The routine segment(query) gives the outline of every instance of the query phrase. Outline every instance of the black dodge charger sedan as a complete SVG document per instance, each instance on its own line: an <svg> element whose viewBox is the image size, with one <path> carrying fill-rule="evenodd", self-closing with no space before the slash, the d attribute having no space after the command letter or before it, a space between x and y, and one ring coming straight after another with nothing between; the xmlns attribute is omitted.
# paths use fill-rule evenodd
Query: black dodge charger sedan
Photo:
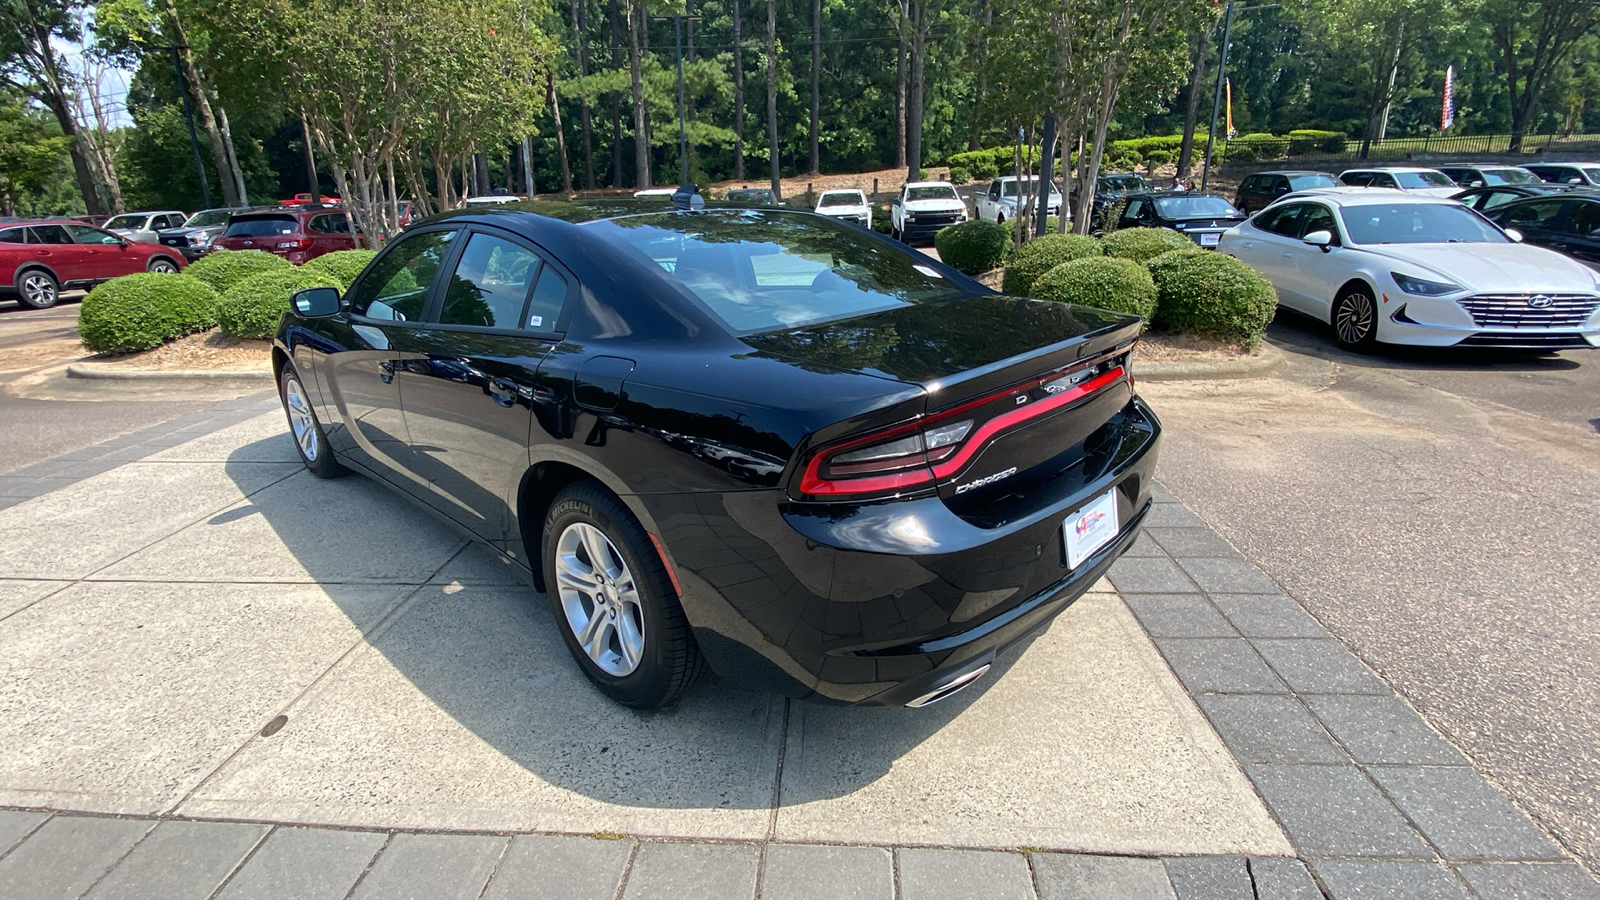
<svg viewBox="0 0 1600 900"><path fill-rule="evenodd" d="M276 335L273 360L291 429L305 464L319 477L355 468L429 507L527 569L580 668L604 692L624 705L648 710L672 702L706 666L746 687L833 702L924 706L978 679L1003 649L1036 631L1083 593L1133 541L1148 508L1160 424L1134 392L1129 357L1141 323L1118 313L999 295L955 270L876 234L812 213L755 208L670 210L544 202L451 213L415 225L381 252L341 297L330 287L298 292Z"/></svg>

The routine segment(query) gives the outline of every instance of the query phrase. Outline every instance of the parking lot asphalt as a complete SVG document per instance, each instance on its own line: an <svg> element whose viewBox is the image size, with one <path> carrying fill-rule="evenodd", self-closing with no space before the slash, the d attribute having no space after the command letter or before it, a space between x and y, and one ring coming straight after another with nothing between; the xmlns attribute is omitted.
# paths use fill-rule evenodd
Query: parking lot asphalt
<svg viewBox="0 0 1600 900"><path fill-rule="evenodd" d="M1600 867L1600 681L1600 625L1594 560L1600 555L1600 433L1600 351L1569 351L1547 357L1395 351L1362 358L1335 349L1326 328L1284 315L1271 337L1290 359L1276 377L1256 381L1143 385L1167 429L1160 474L1165 483L1410 701L1473 761L1594 870Z"/></svg>

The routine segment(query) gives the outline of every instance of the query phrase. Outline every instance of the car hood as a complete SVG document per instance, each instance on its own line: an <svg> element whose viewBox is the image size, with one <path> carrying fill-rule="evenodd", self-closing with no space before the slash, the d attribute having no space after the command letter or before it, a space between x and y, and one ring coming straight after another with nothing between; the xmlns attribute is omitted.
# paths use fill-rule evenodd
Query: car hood
<svg viewBox="0 0 1600 900"><path fill-rule="evenodd" d="M1430 273L1475 292L1524 292L1537 291L1594 293L1597 289L1594 273L1583 265L1556 252L1524 244L1455 243L1363 246L1360 250L1391 260L1394 271L1425 278Z"/></svg>
<svg viewBox="0 0 1600 900"><path fill-rule="evenodd" d="M1448 199L1461 192L1462 188L1458 186L1450 187L1422 188L1411 188L1403 189L1405 192L1422 196L1426 196L1444 198Z"/></svg>
<svg viewBox="0 0 1600 900"><path fill-rule="evenodd" d="M923 199L925 200L904 201L904 208L909 211L920 212L952 211L965 210L965 202L954 199Z"/></svg>
<svg viewBox="0 0 1600 900"><path fill-rule="evenodd" d="M858 216L870 214L870 205L849 205L847 206L830 206L817 209L816 212L821 215L837 217L846 216Z"/></svg>

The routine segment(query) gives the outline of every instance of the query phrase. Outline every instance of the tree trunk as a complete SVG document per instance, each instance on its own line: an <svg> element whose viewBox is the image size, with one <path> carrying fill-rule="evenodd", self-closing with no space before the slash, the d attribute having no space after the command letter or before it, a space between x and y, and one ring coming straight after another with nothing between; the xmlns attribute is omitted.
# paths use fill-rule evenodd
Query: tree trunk
<svg viewBox="0 0 1600 900"><path fill-rule="evenodd" d="M125 209L116 172L110 140L100 99L99 84L90 84L86 93L90 102L93 117L92 126L86 116L80 116L88 132L80 134L80 139L92 137L89 149L95 165L100 184L105 188L110 207L116 213L121 214Z"/></svg>
<svg viewBox="0 0 1600 900"><path fill-rule="evenodd" d="M165 6L169 23L172 29L171 36L178 48L178 52L198 118L210 145L214 164L223 192L225 205L232 207L241 205L238 187L222 136L203 81L194 62L193 51L189 48L174 0L166 0Z"/></svg>
<svg viewBox="0 0 1600 900"><path fill-rule="evenodd" d="M645 26L645 11L642 4L629 11L629 55L632 91L634 129L635 185L639 190L651 187L650 152L647 110L643 92L640 44L642 31Z"/></svg>
<svg viewBox="0 0 1600 900"><path fill-rule="evenodd" d="M321 199L319 184L316 172L314 148L310 126L303 112L300 118L302 128L302 138L304 143L306 168L311 203L318 203Z"/></svg>
<svg viewBox="0 0 1600 900"><path fill-rule="evenodd" d="M781 191L776 84L776 21L775 0L767 0L766 73L767 109L771 186L775 198L781 198Z"/></svg>
<svg viewBox="0 0 1600 900"><path fill-rule="evenodd" d="M571 172L555 83L553 70L547 70L547 99L551 110L562 179L562 192L570 196L573 192Z"/></svg>
<svg viewBox="0 0 1600 900"><path fill-rule="evenodd" d="M912 19L910 69L910 81L907 104L906 150L908 179L919 180L922 175L921 159L927 26L926 21L926 0L917 0L912 5Z"/></svg>
<svg viewBox="0 0 1600 900"><path fill-rule="evenodd" d="M69 150L77 183L88 213L98 215L110 213L100 195L92 161L85 143L80 137L74 116L68 102L59 63L46 35L41 38L40 66L43 75L37 97L55 116L63 136L70 139Z"/></svg>
<svg viewBox="0 0 1600 900"><path fill-rule="evenodd" d="M584 186L586 190L594 190L596 186L593 152L591 106L587 96L580 99L580 130L584 163ZM589 73L587 41L587 0L571 0L577 59L579 67L579 78L586 77Z"/></svg>
<svg viewBox="0 0 1600 900"><path fill-rule="evenodd" d="M621 97L619 92L611 92L611 128L612 132L610 186L620 189L623 185L622 129ZM608 5L609 34L610 38L610 65L612 69L619 69L621 64L619 13L617 0L609 0Z"/></svg>
<svg viewBox="0 0 1600 900"><path fill-rule="evenodd" d="M226 112L224 108L219 105L216 109L230 167L234 176L239 198L239 204L246 207L250 205L242 168L239 163Z"/></svg>
<svg viewBox="0 0 1600 900"><path fill-rule="evenodd" d="M471 157L472 169L472 190L475 195L486 195L490 193L488 166L484 153L474 152Z"/></svg>
<svg viewBox="0 0 1600 900"><path fill-rule="evenodd" d="M733 74L735 111L734 118L734 179L741 181L745 178L744 158L743 128L745 113L744 78L742 58L740 0L731 0L733 39Z"/></svg>
<svg viewBox="0 0 1600 900"><path fill-rule="evenodd" d="M984 28L980 30L975 62L976 76L976 88L967 146L968 151L976 151L982 149L981 124L988 91L987 62L988 33L993 21L993 9L986 0L980 0L983 11Z"/></svg>
<svg viewBox="0 0 1600 900"><path fill-rule="evenodd" d="M1206 57L1209 50L1209 30L1202 30L1199 36L1187 92L1187 103L1182 141L1177 162L1177 177L1181 179L1187 178L1191 172L1195 133L1201 93L1202 93Z"/></svg>
<svg viewBox="0 0 1600 900"><path fill-rule="evenodd" d="M393 153L386 154L384 159L387 193L387 207L386 212L388 220L387 236L392 238L398 231L400 222L399 203L393 161Z"/></svg>
<svg viewBox="0 0 1600 900"><path fill-rule="evenodd" d="M907 164L907 87L906 83L907 63L906 12L904 2L897 3L897 35L895 97L895 123L896 127L895 148L895 168L904 168Z"/></svg>
<svg viewBox="0 0 1600 900"><path fill-rule="evenodd" d="M819 128L821 49L820 35L821 23L821 0L812 0L812 50L809 140L810 145L809 174L815 176L820 175L820 151Z"/></svg>

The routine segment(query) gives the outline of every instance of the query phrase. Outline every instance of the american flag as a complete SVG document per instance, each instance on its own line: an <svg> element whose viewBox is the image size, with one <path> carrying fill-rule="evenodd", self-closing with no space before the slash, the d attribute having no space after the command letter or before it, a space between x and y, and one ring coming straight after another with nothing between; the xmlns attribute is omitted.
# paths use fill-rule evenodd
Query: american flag
<svg viewBox="0 0 1600 900"><path fill-rule="evenodd" d="M1441 131L1446 130L1453 125L1455 118L1455 111L1453 95L1453 64L1447 68L1445 77L1442 102Z"/></svg>

